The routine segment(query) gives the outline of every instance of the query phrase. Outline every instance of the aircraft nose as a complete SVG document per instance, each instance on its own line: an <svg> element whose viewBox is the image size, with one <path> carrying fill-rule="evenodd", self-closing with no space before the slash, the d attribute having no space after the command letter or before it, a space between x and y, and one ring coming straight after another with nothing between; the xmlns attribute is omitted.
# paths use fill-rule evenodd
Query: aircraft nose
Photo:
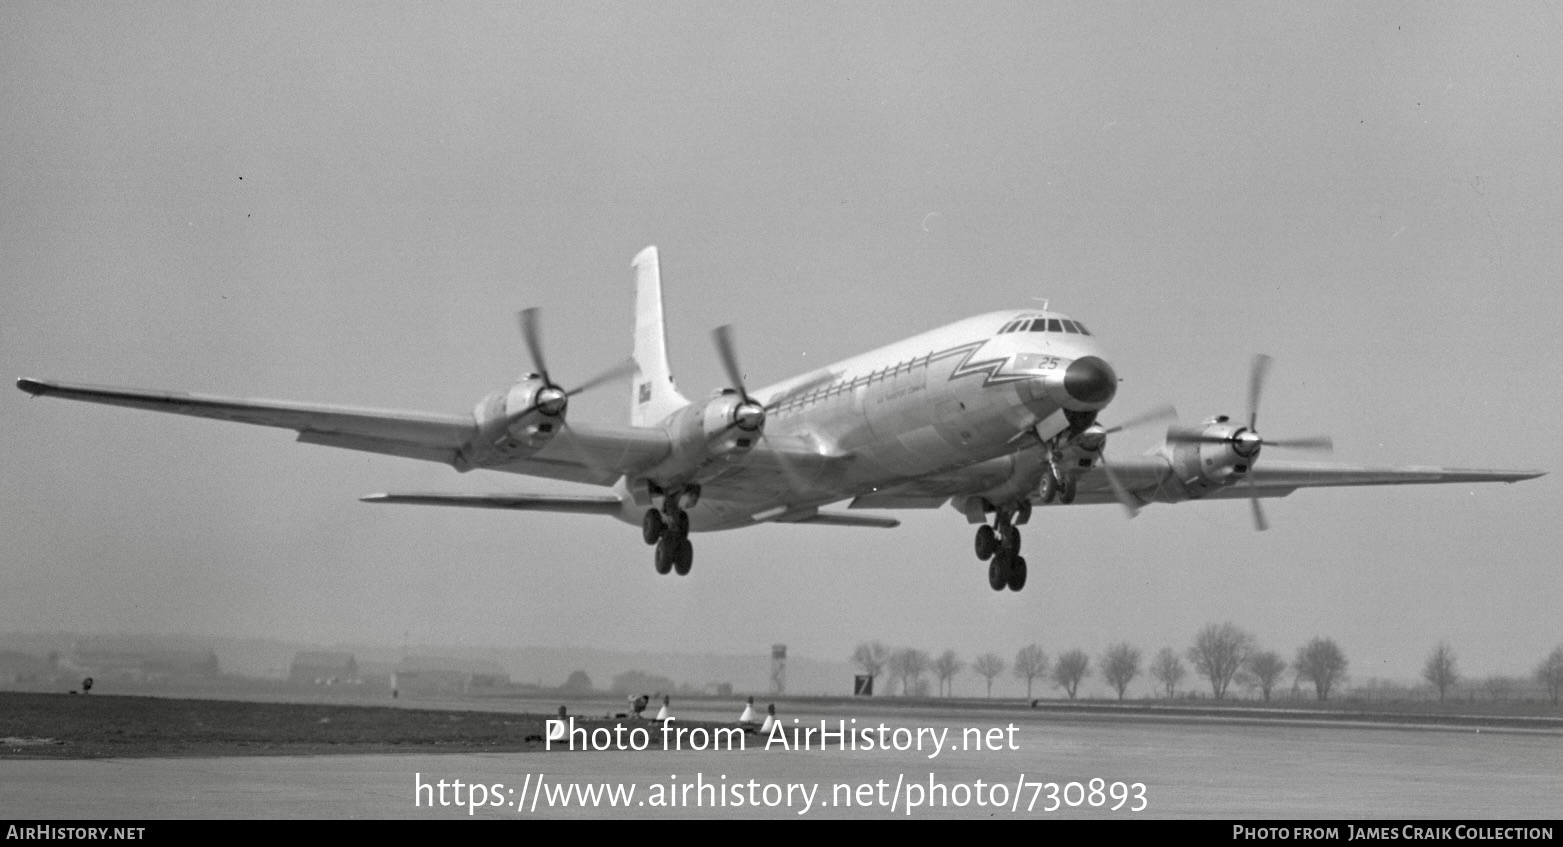
<svg viewBox="0 0 1563 847"><path fill-rule="evenodd" d="M1077 359L1069 365L1064 374L1063 385L1069 396L1082 403L1097 404L1105 403L1114 396L1118 380L1114 371L1106 361L1096 356L1085 356Z"/></svg>

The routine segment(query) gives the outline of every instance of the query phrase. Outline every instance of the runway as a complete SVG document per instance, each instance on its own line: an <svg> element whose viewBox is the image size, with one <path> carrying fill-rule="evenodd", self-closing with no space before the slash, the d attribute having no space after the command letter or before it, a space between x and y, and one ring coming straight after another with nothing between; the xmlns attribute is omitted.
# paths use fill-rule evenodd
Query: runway
<svg viewBox="0 0 1563 847"><path fill-rule="evenodd" d="M864 706L797 716L799 726L874 730L874 749L840 749L834 736L823 751L813 738L808 750L786 749L750 735L743 750L663 750L657 731L648 732L644 750L457 755L382 755L11 761L0 771L0 792L6 816L32 819L293 818L633 817L728 818L992 817L1153 818L1557 818L1563 810L1563 736L1558 733L1082 718L995 709L888 711L881 722ZM439 803L437 782L447 781L446 806ZM611 792L582 799L581 787ZM454 780L467 789L457 798Z"/></svg>

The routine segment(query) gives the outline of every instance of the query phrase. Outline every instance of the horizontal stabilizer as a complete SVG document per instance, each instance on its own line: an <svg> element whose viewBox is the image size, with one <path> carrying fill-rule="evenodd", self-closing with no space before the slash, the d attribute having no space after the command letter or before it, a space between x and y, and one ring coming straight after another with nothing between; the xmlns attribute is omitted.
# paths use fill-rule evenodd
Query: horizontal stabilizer
<svg viewBox="0 0 1563 847"><path fill-rule="evenodd" d="M478 495L413 494L396 494L380 493L359 498L364 502L446 506L609 515L618 515L622 505L618 497L611 495L546 495L506 494Z"/></svg>
<svg viewBox="0 0 1563 847"><path fill-rule="evenodd" d="M879 528L888 529L897 527L901 524L898 519L877 516L845 513L833 511L816 511L811 514L793 518L784 517L775 519L780 523Z"/></svg>

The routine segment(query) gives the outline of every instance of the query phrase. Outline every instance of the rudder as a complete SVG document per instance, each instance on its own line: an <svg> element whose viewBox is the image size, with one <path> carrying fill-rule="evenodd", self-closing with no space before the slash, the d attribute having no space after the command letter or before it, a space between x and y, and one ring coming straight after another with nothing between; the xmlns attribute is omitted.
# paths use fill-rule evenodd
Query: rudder
<svg viewBox="0 0 1563 847"><path fill-rule="evenodd" d="M630 424L639 427L656 426L676 411L690 403L676 389L668 364L657 247L645 247L632 261L633 277L636 289L635 328L633 354L636 370L632 384Z"/></svg>

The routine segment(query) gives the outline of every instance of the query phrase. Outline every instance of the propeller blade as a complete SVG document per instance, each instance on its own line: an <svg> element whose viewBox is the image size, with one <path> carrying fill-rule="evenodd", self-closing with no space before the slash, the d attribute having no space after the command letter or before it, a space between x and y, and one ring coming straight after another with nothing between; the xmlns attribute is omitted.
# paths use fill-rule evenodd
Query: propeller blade
<svg viewBox="0 0 1563 847"><path fill-rule="evenodd" d="M1264 515L1260 502L1257 485L1251 475L1247 481L1254 524L1257 531L1267 531L1268 523Z"/></svg>
<svg viewBox="0 0 1563 847"><path fill-rule="evenodd" d="M636 365L633 359L626 359L567 392L565 396L574 396L605 383L613 381L629 375L634 372Z"/></svg>
<svg viewBox="0 0 1563 847"><path fill-rule="evenodd" d="M762 430L760 436L775 459L780 470L787 483L790 492L795 492L807 490L807 482L803 479L784 452L775 448L771 443L768 436Z"/></svg>
<svg viewBox="0 0 1563 847"><path fill-rule="evenodd" d="M1256 354L1252 361L1249 386L1249 400L1248 404L1249 416L1249 430L1256 430L1257 410L1264 381L1273 359L1266 354Z"/></svg>
<svg viewBox="0 0 1563 847"><path fill-rule="evenodd" d="M739 367L732 338L731 325L722 325L713 330L712 335L732 387L737 389L747 403L749 397L744 387L741 368Z"/></svg>
<svg viewBox="0 0 1563 847"><path fill-rule="evenodd" d="M1168 404L1156 408L1143 413L1105 431L1109 435L1121 431L1138 427L1161 420L1177 418L1177 411L1172 405Z"/></svg>
<svg viewBox="0 0 1563 847"><path fill-rule="evenodd" d="M1101 462L1101 466L1106 475L1115 497L1124 508L1129 519L1136 518L1140 507L1133 499L1126 488L1103 456Z"/></svg>
<svg viewBox="0 0 1563 847"><path fill-rule="evenodd" d="M539 310L536 306L519 311L518 316L518 323L521 334L531 356L534 365L546 384L550 382L540 339Z"/></svg>
<svg viewBox="0 0 1563 847"><path fill-rule="evenodd" d="M1333 450L1333 441L1329 435L1285 439L1262 439L1262 445L1285 448L1320 450L1329 451Z"/></svg>

